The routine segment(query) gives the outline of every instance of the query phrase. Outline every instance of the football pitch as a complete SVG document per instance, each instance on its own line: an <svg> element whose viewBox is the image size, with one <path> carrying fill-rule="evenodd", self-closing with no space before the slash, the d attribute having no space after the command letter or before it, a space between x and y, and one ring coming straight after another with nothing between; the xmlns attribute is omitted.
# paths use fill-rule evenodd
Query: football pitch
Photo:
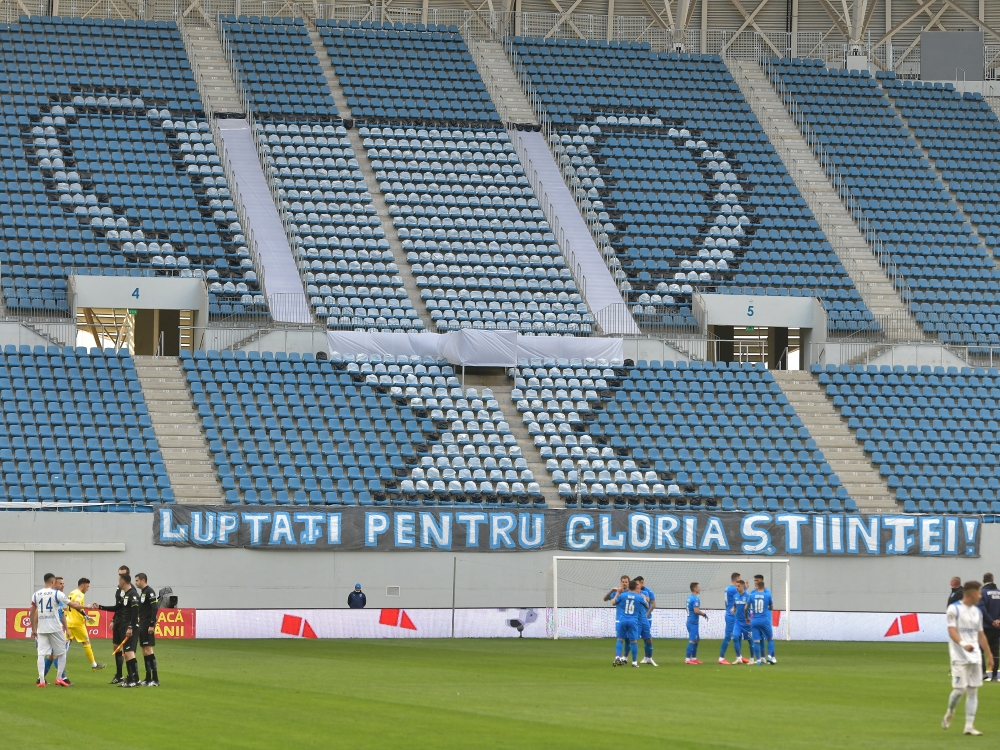
<svg viewBox="0 0 1000 750"><path fill-rule="evenodd" d="M36 689L33 641L0 640L0 746L24 748L74 747L185 748L620 748L640 745L723 748L936 748L994 744L1000 739L1000 683L981 687L977 723L984 738L962 736L964 702L950 731L939 727L950 688L945 644L777 643L778 666L717 666L718 641L703 641L699 653L704 666L683 665L683 641L657 641L655 657L660 667L612 668L613 640L500 640L239 640L161 641L157 646L161 687L124 690L108 684L114 667L92 674L78 645L72 649L67 672L75 687ZM97 641L94 646L100 660L111 661L108 641Z"/></svg>

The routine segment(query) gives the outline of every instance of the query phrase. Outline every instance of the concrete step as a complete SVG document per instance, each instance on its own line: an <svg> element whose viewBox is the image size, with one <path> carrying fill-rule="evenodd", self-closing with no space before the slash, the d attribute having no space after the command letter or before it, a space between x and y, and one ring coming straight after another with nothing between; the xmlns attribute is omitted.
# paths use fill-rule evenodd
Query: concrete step
<svg viewBox="0 0 1000 750"><path fill-rule="evenodd" d="M500 368L478 369L467 372L464 384L466 388L475 388L480 391L484 388L491 389L518 444L531 472L539 486L549 507L566 507L559 498L532 437L528 433L511 397L513 386L513 379L506 376Z"/></svg>
<svg viewBox="0 0 1000 750"><path fill-rule="evenodd" d="M470 49L480 73L503 121L518 124L538 124L535 114L522 88L517 75L510 63L503 48L499 43L485 42L471 42Z"/></svg>
<svg viewBox="0 0 1000 750"><path fill-rule="evenodd" d="M234 80L225 56L216 29L184 21L182 25L182 33L188 55L197 73L196 78L203 101L207 111L215 113L241 113L242 109Z"/></svg>
<svg viewBox="0 0 1000 750"><path fill-rule="evenodd" d="M893 494L874 467L856 439L826 396L817 379L807 372L797 371L773 371L772 374L781 387L783 392L850 496L861 510L893 511L898 508Z"/></svg>
<svg viewBox="0 0 1000 750"><path fill-rule="evenodd" d="M150 419L160 447L163 460L176 502L183 504L224 504L224 499L217 473L198 417L178 358L135 356L136 371L148 406Z"/></svg>
<svg viewBox="0 0 1000 750"><path fill-rule="evenodd" d="M924 340L924 333L884 272L872 256L872 251L865 237L827 178L824 170L759 65L742 61L728 61L732 67L734 76L789 172L793 177L811 212L821 225L833 227L828 238L865 303L875 314L892 316L894 322L887 333L898 340Z"/></svg>

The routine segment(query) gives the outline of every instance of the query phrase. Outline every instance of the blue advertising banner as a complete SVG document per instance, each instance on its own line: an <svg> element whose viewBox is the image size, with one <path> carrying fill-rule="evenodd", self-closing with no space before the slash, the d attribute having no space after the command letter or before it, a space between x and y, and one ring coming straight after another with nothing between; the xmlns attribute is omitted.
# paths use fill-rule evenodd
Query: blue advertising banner
<svg viewBox="0 0 1000 750"><path fill-rule="evenodd" d="M159 506L154 513L153 542L162 546L298 550L459 551L508 552L539 550L594 552L669 552L729 555L849 555L979 556L981 520L978 516L892 514L882 515L767 512L743 513L534 510L461 508L299 508Z"/></svg>

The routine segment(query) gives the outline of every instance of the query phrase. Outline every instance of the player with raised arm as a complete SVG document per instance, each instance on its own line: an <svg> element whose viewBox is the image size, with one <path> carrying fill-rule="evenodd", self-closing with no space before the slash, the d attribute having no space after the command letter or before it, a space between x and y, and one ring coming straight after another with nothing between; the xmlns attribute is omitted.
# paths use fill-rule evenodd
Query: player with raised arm
<svg viewBox="0 0 1000 750"><path fill-rule="evenodd" d="M688 598L686 607L687 611L687 627L689 640L686 653L685 664L700 665L701 661L697 659L697 650L700 639L699 628L699 617L707 618L707 614L700 607L700 583L694 582L689 586L691 593Z"/></svg>
<svg viewBox="0 0 1000 750"><path fill-rule="evenodd" d="M772 620L773 603L770 591L765 587L763 575L754 575L755 590L750 593L748 605L750 610L754 663L760 665L767 663L776 664L776 659L774 655ZM768 656L764 657L766 644Z"/></svg>
<svg viewBox="0 0 1000 750"><path fill-rule="evenodd" d="M140 684L145 687L159 687L156 657L154 653L155 639L155 633L159 604L158 595L148 584L146 573L140 573L135 577L139 595L138 616L138 639L144 656L145 672L145 680Z"/></svg>
<svg viewBox="0 0 1000 750"><path fill-rule="evenodd" d="M656 606L655 597L655 593L644 584L644 578L640 575L634 579L639 582L638 589L647 600L648 606L646 610L641 616L639 620L640 628L640 636L644 643L644 657L641 663L653 666L658 666L653 659L653 650L651 632L651 621L652 613Z"/></svg>
<svg viewBox="0 0 1000 750"><path fill-rule="evenodd" d="M732 610L734 618L733 637L733 643L736 654L733 664L751 664L750 660L743 657L742 652L743 640L747 642L752 656L752 643L749 607L749 595L746 589L746 582L741 579L736 582L737 592L735 596Z"/></svg>
<svg viewBox="0 0 1000 750"><path fill-rule="evenodd" d="M112 620L112 642L115 647L114 653L116 665L116 676L109 684L121 684L124 680L123 675L124 657L120 646L124 640L125 634L125 629L122 625L123 612L122 607L123 594L120 585L120 577L119 584L115 592L115 604L111 606L102 606L96 603L93 604L94 608L104 611L113 613ZM123 574L129 574L131 569L123 565L118 570L119 577Z"/></svg>
<svg viewBox="0 0 1000 750"><path fill-rule="evenodd" d="M978 606L981 595L981 584L976 581L968 581L963 586L963 596L961 600L949 605L947 611L947 620L953 689L948 700L947 710L941 725L945 730L950 727L955 710L963 695L966 697L964 734L978 736L983 734L973 726L978 703L978 688L983 684L982 659L986 654L987 670L992 672L993 658L983 627L982 611Z"/></svg>
<svg viewBox="0 0 1000 750"><path fill-rule="evenodd" d="M627 590L630 579L628 575L622 575L620 579L620 583L618 587L611 589L604 597L604 601L611 601L620 593L622 593Z"/></svg>
<svg viewBox="0 0 1000 750"><path fill-rule="evenodd" d="M627 644L626 648L631 649L633 667L638 667L638 642L640 630L640 616L645 615L648 604L648 600L641 594L639 581L634 579L629 582L628 590L615 596L614 600L618 614L618 633L619 643ZM613 666L623 665L627 663L627 656L617 657Z"/></svg>
<svg viewBox="0 0 1000 750"><path fill-rule="evenodd" d="M737 583L741 578L740 573L736 572L731 574L731 583L725 590L725 627L724 636L721 645L718 663L724 665L731 664L726 659L726 652L729 644L733 637L736 620L735 618L734 601L737 591ZM739 646L736 646L737 660L739 657Z"/></svg>
<svg viewBox="0 0 1000 750"><path fill-rule="evenodd" d="M46 687L45 676L45 657L50 654L56 654L57 660L56 685L70 687L69 683L60 676L64 672L67 644L63 630L63 624L60 618L60 605L82 610L82 606L69 600L64 593L55 587L56 576L48 572L44 577L44 587L33 594L29 615L31 628L36 638L36 643L38 676L37 687Z"/></svg>

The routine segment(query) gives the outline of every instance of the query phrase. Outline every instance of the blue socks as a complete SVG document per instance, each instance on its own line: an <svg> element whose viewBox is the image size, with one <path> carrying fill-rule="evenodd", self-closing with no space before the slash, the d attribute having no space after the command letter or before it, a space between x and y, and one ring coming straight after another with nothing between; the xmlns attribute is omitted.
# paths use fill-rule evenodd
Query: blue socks
<svg viewBox="0 0 1000 750"><path fill-rule="evenodd" d="M731 639L727 637L723 639L720 651L720 658L724 658Z"/></svg>
<svg viewBox="0 0 1000 750"><path fill-rule="evenodd" d="M775 655L775 650L774 641L769 639L768 644L768 652L769 656L774 657Z"/></svg>
<svg viewBox="0 0 1000 750"><path fill-rule="evenodd" d="M638 641L632 641L631 646L631 653L633 663L638 661Z"/></svg>
<svg viewBox="0 0 1000 750"><path fill-rule="evenodd" d="M695 659L697 655L698 642L690 642L689 640L687 647L686 654L686 658L691 659Z"/></svg>
<svg viewBox="0 0 1000 750"><path fill-rule="evenodd" d="M644 643L644 653L645 657L650 658L652 657L653 653L652 641L647 639Z"/></svg>
<svg viewBox="0 0 1000 750"><path fill-rule="evenodd" d="M623 655L623 640L616 640L616 658Z"/></svg>

